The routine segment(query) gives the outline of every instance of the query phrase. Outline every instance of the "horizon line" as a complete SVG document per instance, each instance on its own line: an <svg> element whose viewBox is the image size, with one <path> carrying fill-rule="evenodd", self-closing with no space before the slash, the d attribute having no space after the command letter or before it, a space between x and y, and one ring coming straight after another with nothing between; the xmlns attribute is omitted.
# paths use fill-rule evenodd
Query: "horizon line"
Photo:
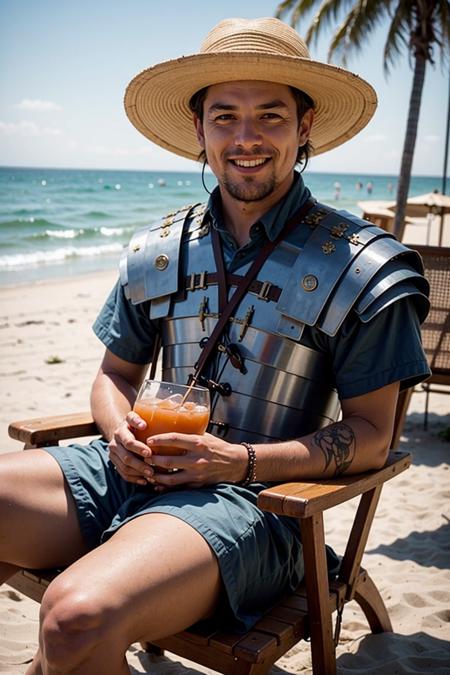
<svg viewBox="0 0 450 675"><path fill-rule="evenodd" d="M95 167L78 167L38 166L10 165L4 165L0 164L0 170L9 169L37 170L58 171L98 171L119 172L152 173L182 173L197 174L196 170L158 169L109 168ZM398 180L399 174L395 173L379 173L375 172L367 173L363 172L329 171L323 171L309 170L304 174L333 175L362 176L373 177L386 177ZM410 178L432 178L442 181L443 176L434 174L412 174ZM201 168L199 165L199 173L201 173Z"/></svg>

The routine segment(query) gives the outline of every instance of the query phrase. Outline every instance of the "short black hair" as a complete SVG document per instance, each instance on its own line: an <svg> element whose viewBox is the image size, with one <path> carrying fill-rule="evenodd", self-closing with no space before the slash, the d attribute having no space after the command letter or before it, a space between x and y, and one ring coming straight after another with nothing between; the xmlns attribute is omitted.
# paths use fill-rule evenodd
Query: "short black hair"
<svg viewBox="0 0 450 675"><path fill-rule="evenodd" d="M315 106L313 101L309 95L295 87L289 86L295 100L297 109L298 123L300 124L305 113L310 109L314 110ZM189 102L190 110L203 122L203 105L207 93L208 87L204 87L195 93L191 98ZM297 154L296 163L302 165L301 172L305 169L309 160L313 147L309 139L303 146L299 146ZM198 156L198 161L207 162L206 152L203 149Z"/></svg>

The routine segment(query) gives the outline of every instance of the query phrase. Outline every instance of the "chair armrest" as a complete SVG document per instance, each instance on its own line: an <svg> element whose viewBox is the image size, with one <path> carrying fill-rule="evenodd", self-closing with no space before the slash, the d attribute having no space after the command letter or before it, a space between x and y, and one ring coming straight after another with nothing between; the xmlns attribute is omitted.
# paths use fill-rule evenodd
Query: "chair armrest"
<svg viewBox="0 0 450 675"><path fill-rule="evenodd" d="M321 481L317 480L310 480L302 482L295 482L278 485L260 492L258 499L258 505L261 509L281 515L291 516L299 518L306 518L344 502L356 496L364 493L383 483L408 468L411 463L411 454L404 452L390 452L385 466L378 470Z"/></svg>
<svg viewBox="0 0 450 675"><path fill-rule="evenodd" d="M8 431L11 438L18 440L30 446L41 446L55 444L60 440L85 436L89 436L98 434L98 430L90 412L68 414L42 418L37 418L12 422L9 426Z"/></svg>

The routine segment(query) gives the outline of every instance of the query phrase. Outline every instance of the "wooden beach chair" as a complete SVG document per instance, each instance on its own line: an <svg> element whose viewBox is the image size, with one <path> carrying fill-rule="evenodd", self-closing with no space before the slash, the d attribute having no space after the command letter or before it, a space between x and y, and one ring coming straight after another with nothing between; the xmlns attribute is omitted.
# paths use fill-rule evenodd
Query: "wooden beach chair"
<svg viewBox="0 0 450 675"><path fill-rule="evenodd" d="M432 373L431 377L420 386L426 393L424 425L425 430L428 423L429 393L434 392L450 394L450 247L432 246L414 246L421 256L424 264L424 273L430 285L430 311L421 328L422 340Z"/></svg>
<svg viewBox="0 0 450 675"><path fill-rule="evenodd" d="M283 598L246 634L237 634L214 629L210 623L203 623L154 644L144 643L143 648L160 653L166 650L226 675L265 675L274 663L301 639L310 640L314 675L332 675L336 673L336 649L345 604L354 599L363 609L373 634L392 630L391 622L380 594L370 576L360 565L383 484L410 466L411 458L408 453L391 451L384 468L363 474L320 481L310 480L279 485L261 492L258 501L262 509L299 519L305 560L305 580L294 593ZM95 435L98 431L89 413L13 422L8 429L11 437L24 443L26 448L54 445L61 440ZM323 520L324 511L357 496L361 496L337 576L330 580L328 575ZM12 587L39 602L52 579L58 574L58 570L22 570L8 581ZM407 390L400 395L397 407L392 447L397 447L409 398ZM337 618L333 630L333 613Z"/></svg>

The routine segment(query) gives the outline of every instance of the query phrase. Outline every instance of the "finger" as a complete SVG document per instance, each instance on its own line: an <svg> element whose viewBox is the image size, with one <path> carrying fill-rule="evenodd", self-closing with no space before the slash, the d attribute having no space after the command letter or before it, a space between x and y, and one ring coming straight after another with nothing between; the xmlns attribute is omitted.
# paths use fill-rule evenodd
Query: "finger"
<svg viewBox="0 0 450 675"><path fill-rule="evenodd" d="M160 469L167 471L181 470L186 471L193 465L193 458L185 455L173 455L153 454L151 466L156 470Z"/></svg>
<svg viewBox="0 0 450 675"><path fill-rule="evenodd" d="M149 477L144 476L141 472L137 472L123 464L119 455L115 453L110 452L110 460L112 464L115 471L125 480L129 482L141 485L146 485L150 480L154 479Z"/></svg>
<svg viewBox="0 0 450 675"><path fill-rule="evenodd" d="M144 473L144 469L140 469L133 466L128 465L121 457L121 456L117 454L113 455L111 453L110 458L112 462L118 471L124 476L128 478L143 478L145 474ZM150 467L147 466L147 470L151 471ZM152 474L149 473L148 475L150 478Z"/></svg>
<svg viewBox="0 0 450 675"><path fill-rule="evenodd" d="M169 488L174 488L182 485L186 485L186 472L181 470L172 469L167 472L161 472L155 471L154 482L155 489L159 490L162 488L168 489ZM190 483L193 485L195 483Z"/></svg>
<svg viewBox="0 0 450 675"><path fill-rule="evenodd" d="M142 430L146 428L148 424L134 411L132 410L127 413L126 417L126 421L130 427Z"/></svg>
<svg viewBox="0 0 450 675"><path fill-rule="evenodd" d="M147 445L150 449L154 446L165 448L177 448L181 450L191 450L197 447L205 446L205 441L204 436L193 434L187 434L171 432L162 434L152 435L147 439Z"/></svg>
<svg viewBox="0 0 450 675"><path fill-rule="evenodd" d="M154 480L148 480L139 475L133 476L128 475L130 474L123 473L118 465L114 465L114 469L121 477L121 478L127 482L142 486L146 486Z"/></svg>
<svg viewBox="0 0 450 675"><path fill-rule="evenodd" d="M112 462L122 476L127 480L139 478L147 480L153 478L153 470L149 465L134 454L127 451L123 446L111 443L109 447L109 455Z"/></svg>
<svg viewBox="0 0 450 675"><path fill-rule="evenodd" d="M114 436L114 440L118 446L121 446L135 455L143 457L146 456L151 456L151 452L146 444L138 440L127 426L123 426L119 428Z"/></svg>

